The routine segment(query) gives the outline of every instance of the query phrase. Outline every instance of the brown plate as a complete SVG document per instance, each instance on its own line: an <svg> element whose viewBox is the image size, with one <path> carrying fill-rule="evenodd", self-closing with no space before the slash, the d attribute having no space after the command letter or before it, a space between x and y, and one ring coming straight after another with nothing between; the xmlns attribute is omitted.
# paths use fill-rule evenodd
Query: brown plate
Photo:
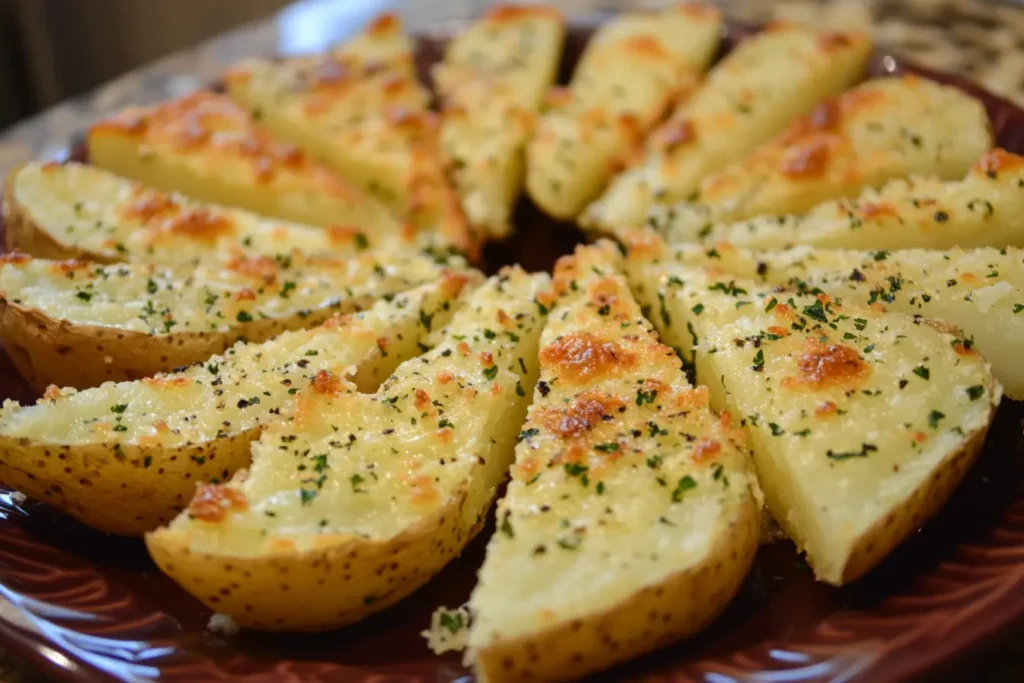
<svg viewBox="0 0 1024 683"><path fill-rule="evenodd" d="M943 512L864 579L840 590L816 583L790 543L762 547L749 578L727 613L703 634L601 675L602 680L747 681L856 681L882 683L950 670L1024 617L1024 403L1003 402L981 457ZM211 613L156 570L140 542L99 534L34 501L20 503L0 488L0 643L48 674L66 681L146 680L275 682L280 681L469 681L457 655L433 657L418 634L438 604L462 604L470 592L488 533L481 535L431 583L400 604L367 621L343 630L313 636L248 633L227 637L204 630ZM486 253L488 271L512 261L534 270L547 269L583 237L571 226L554 224L524 200L515 217L520 231L505 244L491 246ZM930 73L879 51L872 62L871 74L917 72L950 83L982 99L991 118L1000 146L1024 155L1024 111L959 79ZM6 357L0 354L0 396L24 400L34 399ZM573 23L561 75L564 82L591 32L592 23ZM425 69L438 59L445 40L442 33L420 36L420 66ZM725 49L750 29L730 24Z"/></svg>

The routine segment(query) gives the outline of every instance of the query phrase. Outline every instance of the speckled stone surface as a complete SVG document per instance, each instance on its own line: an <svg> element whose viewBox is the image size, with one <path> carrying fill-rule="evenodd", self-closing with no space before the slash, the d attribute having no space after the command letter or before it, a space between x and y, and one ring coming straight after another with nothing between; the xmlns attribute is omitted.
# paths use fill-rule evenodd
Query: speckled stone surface
<svg viewBox="0 0 1024 683"><path fill-rule="evenodd" d="M827 28L863 28L870 31L879 45L930 68L970 77L993 92L1024 107L1024 3L1000 3L983 0L710 0L721 6L729 17L753 23L785 18ZM275 54L295 44L298 23L306 22L306 35L311 23L322 23L320 17L304 16L293 9L290 14L250 24L131 72L87 94L64 103L0 133L0 173L30 158L60 156L71 139L95 120L130 104L150 103L180 95L214 79L230 64L245 57ZM472 16L491 3L486 0L408 0L397 8L412 30ZM1015 637L1011 645L992 654L968 679L985 683L1024 681L1024 640ZM549 0L569 13L651 7L665 4L665 0ZM44 680L0 651L0 683L38 683ZM335 0L336 7L358 5L364 14L395 3L388 0ZM352 22L359 13L353 11L346 21ZM0 619L6 606L0 600Z"/></svg>

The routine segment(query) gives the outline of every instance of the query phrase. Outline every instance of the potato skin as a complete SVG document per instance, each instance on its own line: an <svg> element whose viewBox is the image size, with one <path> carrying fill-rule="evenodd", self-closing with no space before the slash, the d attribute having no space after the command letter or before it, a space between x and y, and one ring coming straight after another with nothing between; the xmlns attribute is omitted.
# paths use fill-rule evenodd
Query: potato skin
<svg viewBox="0 0 1024 683"><path fill-rule="evenodd" d="M188 446L120 445L115 442L75 445L32 441L28 438L0 436L0 481L34 499L54 504L79 521L102 532L131 536L138 536L171 520L186 507L194 492L197 483L226 478L250 461L250 443L259 436L260 428L255 428L227 438ZM162 476L155 478L148 472L142 477L142 471L155 469Z"/></svg>
<svg viewBox="0 0 1024 683"><path fill-rule="evenodd" d="M716 536L716 540L702 564L673 574L660 584L647 586L613 608L528 636L498 642L470 653L481 683L564 680L575 679L636 657L702 630L724 610L743 582L754 560L760 524L760 513L753 497L749 496L735 510L734 516ZM656 638L646 626L649 622L658 623Z"/></svg>
<svg viewBox="0 0 1024 683"><path fill-rule="evenodd" d="M850 550L840 573L834 576L816 575L818 579L837 586L845 585L859 578L876 566L891 552L926 522L935 516L944 506L972 466L983 448L988 429L987 425L982 429L976 430L965 440L960 449L946 459L939 467L935 468L927 482L915 490L899 505L892 509L884 519L880 519L865 531ZM994 379L989 388L997 398L1000 391ZM992 405L988 424L991 424L997 405Z"/></svg>
<svg viewBox="0 0 1024 683"><path fill-rule="evenodd" d="M9 252L17 250L39 258L58 259L74 259L87 260L99 263L110 263L114 260L98 254L60 243L33 221L30 212L16 200L16 194L14 190L14 180L20 170L20 166L12 170L5 180L3 192L3 222L5 250Z"/></svg>
<svg viewBox="0 0 1024 683"><path fill-rule="evenodd" d="M464 486L445 506L416 525L389 539L365 539L352 535L325 535L313 550L299 551L286 547L262 556L244 557L192 552L187 531L162 528L145 535L146 546L159 569L212 609L231 614L240 626L257 630L314 632L332 629L355 622L395 604L434 577L482 529L483 521L477 513L480 493L485 493L493 500L494 491L474 493ZM238 573L246 576L241 589L235 586Z"/></svg>
<svg viewBox="0 0 1024 683"><path fill-rule="evenodd" d="M83 389L100 385L104 382L136 380L204 360L225 350L243 337L252 342L264 341L283 331L316 326L338 310L314 311L305 317L295 316L284 319L259 319L233 326L230 331L176 333L157 336L135 331L92 325L78 325L55 319L36 309L21 306L0 298L0 340L16 368L34 390L41 393L50 385ZM343 313L363 308L370 302L357 299L346 303Z"/></svg>

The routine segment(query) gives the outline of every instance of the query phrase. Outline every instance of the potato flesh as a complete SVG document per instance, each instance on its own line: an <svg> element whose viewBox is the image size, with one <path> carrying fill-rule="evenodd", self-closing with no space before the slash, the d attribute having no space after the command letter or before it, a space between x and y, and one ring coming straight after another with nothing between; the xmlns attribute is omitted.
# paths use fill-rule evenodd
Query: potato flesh
<svg viewBox="0 0 1024 683"><path fill-rule="evenodd" d="M753 443L755 464L771 513L806 553L818 579L839 585L853 578L849 566L868 543L889 550L901 541L876 527L911 504L915 494L962 451L970 438L984 434L1002 392L978 353L956 351L957 338L908 317L823 303L811 295L755 293L755 283L710 278L699 269L675 267L641 269L634 280L664 336L696 355L697 377L711 387L713 404L745 421Z"/></svg>
<svg viewBox="0 0 1024 683"><path fill-rule="evenodd" d="M547 7L506 9L499 7L468 27L449 43L443 63L434 68L434 81L444 104L441 132L441 144L451 176L460 195L463 210L472 224L495 236L506 235L511 229L511 214L523 184L525 146L531 130L532 117L540 107L543 95L555 80L564 38L564 21L559 12Z"/></svg>
<svg viewBox="0 0 1024 683"><path fill-rule="evenodd" d="M521 191L524 173L524 150L528 136L527 120L507 110L499 113L509 117L500 121L496 116L471 120L449 116L444 119L441 132L441 143L452 170L451 174L461 198L461 206L471 224L483 230L486 234L501 237L512 232L512 211Z"/></svg>
<svg viewBox="0 0 1024 683"><path fill-rule="evenodd" d="M707 250L694 246L685 246L674 249L671 258L675 262L718 268L744 278L760 278L769 283L805 288L819 288L852 305L882 305L888 310L949 322L961 329L988 362L1010 398L1024 400L1024 370L1019 362L1018 344L1024 332L1024 251L1016 248L932 251L928 250L867 251L818 250L798 246L783 252L756 252L720 245L710 257Z"/></svg>
<svg viewBox="0 0 1024 683"><path fill-rule="evenodd" d="M396 293L438 277L440 270L433 260L412 252L368 252L345 260L325 259L248 262L221 265L207 264L181 270L144 263L104 265L59 262L37 259L4 263L0 268L0 288L6 301L43 311L49 317L79 325L96 325L157 335L187 332L225 332L265 318L294 320L296 327L312 325L334 311L349 312L363 308L378 297ZM273 275L269 285L265 273Z"/></svg>
<svg viewBox="0 0 1024 683"><path fill-rule="evenodd" d="M764 214L796 214L805 212L822 202L839 197L854 197L866 188L877 188L890 179L922 174L934 175L942 180L960 180L993 143L986 111L980 102L957 89L915 76L874 79L819 104L811 113L793 122L778 136L721 171L702 180L698 202L708 210L701 217L716 222L733 221ZM670 207L660 204L653 206L648 220L660 224L669 212L695 212L685 203Z"/></svg>
<svg viewBox="0 0 1024 683"><path fill-rule="evenodd" d="M242 207L263 215L315 225L354 224L370 232L398 233L402 226L378 201L346 184L294 148L271 138L243 109L226 96L202 91L149 108L128 108L111 119L97 123L88 131L89 162L109 171L166 191L179 191L198 200Z"/></svg>
<svg viewBox="0 0 1024 683"><path fill-rule="evenodd" d="M185 532L194 551L250 557L269 552L280 539L286 539L301 550L346 538L386 539L408 529L441 508L466 486L476 494L475 505L467 505L462 514L471 518L482 512L512 460L511 442L520 425L527 394L536 378L536 346L540 331L538 309L533 300L548 280L518 272L503 283L501 276L493 278L473 295L442 335L442 342L426 355L403 363L375 394L323 394L309 389L300 393L295 411L268 429L254 449L254 464L245 480L230 483L244 492L248 507L217 524L181 516L170 526L170 533ZM515 322L501 324L499 309ZM484 353L491 353L491 361L481 360ZM497 367L491 379L484 372ZM428 398L417 397L417 390L424 391Z"/></svg>
<svg viewBox="0 0 1024 683"><path fill-rule="evenodd" d="M870 41L862 34L820 34L795 25L785 25L757 34L742 43L711 70L706 83L677 109L651 140L672 139L676 131L691 130L678 145L649 144L642 161L617 176L603 194L584 211L582 222L589 227L605 231L639 227L653 201L681 201L697 189L702 178L721 169L782 130L791 119L810 110L816 102L849 86L864 72L870 50Z"/></svg>
<svg viewBox="0 0 1024 683"><path fill-rule="evenodd" d="M706 70L718 47L721 25L721 13L711 8L679 6L652 13L623 14L602 25L589 42L563 100L555 103L539 122L537 132L529 146L527 185L530 195L541 208L558 218L573 218L600 192L618 164L625 159L645 133L659 121L668 107L697 86L700 74Z"/></svg>
<svg viewBox="0 0 1024 683"><path fill-rule="evenodd" d="M856 199L824 202L802 216L786 215L764 216L733 223L712 223L701 207L677 207L674 214L656 224L670 242L729 243L751 249L780 249L794 245L839 249L903 249L914 248L947 249L954 247L1024 246L1024 234L1017 219L1024 207L1024 160L996 149L982 158L961 181L944 182L934 177L891 180L880 191L868 190ZM990 163L1006 165L1001 171L991 171Z"/></svg>
<svg viewBox="0 0 1024 683"><path fill-rule="evenodd" d="M444 174L437 123L428 108L431 94L417 82L410 53L404 58L375 64L365 63L362 49L353 54L341 46L331 55L275 60L250 60L235 67L227 76L229 95L251 110L260 112L261 120L274 133L296 145L417 228L418 238L464 249L473 247L465 219L458 205L458 199ZM358 39L365 44L372 41L372 28Z"/></svg>
<svg viewBox="0 0 1024 683"><path fill-rule="evenodd" d="M365 233L353 228L327 231L308 225L267 219L247 211L192 201L179 194L167 194L92 166L71 162L54 168L33 161L18 169L11 178L14 200L31 221L57 242L106 261L136 260L165 264L179 264L193 261L226 262L240 255L286 256L296 251L306 254L355 252L364 246L400 243L401 238L380 233L381 226L364 226Z"/></svg>
<svg viewBox="0 0 1024 683"><path fill-rule="evenodd" d="M498 532L492 537L470 605L474 618L470 639L471 654L496 643L523 637L543 641L545 631L627 604L634 594L705 562L710 549L733 524L754 529L757 509L750 492L753 480L747 467L744 436L721 421L707 406L707 390L688 385L675 352L659 343L621 277L596 248L580 248L572 266L561 262L555 280L570 293L557 306L542 336L540 382L517 448L512 480L498 510ZM590 377L578 378L563 356L566 340L594 339L595 348L614 346L616 360L593 364ZM652 647L677 626L663 622L645 637L646 644L611 655L611 661L627 658ZM750 532L738 556L752 558L757 541ZM713 443L718 450L712 457L698 455ZM530 665L539 678L553 673ZM603 413L586 416L588 407L596 407ZM610 664L607 652L594 658ZM679 605L676 609L684 612L695 606Z"/></svg>
<svg viewBox="0 0 1024 683"><path fill-rule="evenodd" d="M349 322L283 334L263 344L239 343L224 353L180 371L132 382L106 383L99 387L80 391L70 389L30 407L6 404L0 421L0 434L4 438L28 437L36 441L76 444L111 442L172 447L209 441L245 432L267 421L300 390L304 390L320 371L362 377L364 387L373 389L370 378L387 376L386 370L418 352L416 341L426 334L423 313L440 323L449 317L452 304L449 284L430 284L378 304L364 313L354 314Z"/></svg>

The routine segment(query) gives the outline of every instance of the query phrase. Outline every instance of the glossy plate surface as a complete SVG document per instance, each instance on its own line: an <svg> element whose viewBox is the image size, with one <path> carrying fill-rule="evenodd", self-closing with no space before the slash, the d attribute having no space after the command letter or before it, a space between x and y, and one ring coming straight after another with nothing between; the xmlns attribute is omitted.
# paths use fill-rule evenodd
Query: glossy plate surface
<svg viewBox="0 0 1024 683"><path fill-rule="evenodd" d="M832 681L893 682L928 673L946 672L1024 618L1024 403L1003 402L981 458L943 512L866 578L839 591L817 583L788 542L762 548L745 586L725 615L703 634L602 675L602 680L703 681ZM21 501L0 489L0 643L54 678L70 681L148 680L219 681L443 682L469 679L456 654L434 657L419 636L437 604L458 605L469 596L487 537L487 531L433 581L409 599L382 614L348 629L313 636L246 633L228 637L204 630L211 613L156 570L140 542L98 534L33 501ZM519 232L506 243L486 249L486 270L517 261L532 270L548 269L582 237L574 227L552 223L524 200L515 216ZM918 72L964 89L985 102L1000 146L1024 155L1024 111L956 78L930 73L879 52L872 61L871 74ZM0 354L0 398L34 399L6 357ZM571 30L560 80L566 81L592 29L580 21ZM441 56L444 32L420 37L420 65L424 73ZM729 25L726 49L750 30Z"/></svg>

